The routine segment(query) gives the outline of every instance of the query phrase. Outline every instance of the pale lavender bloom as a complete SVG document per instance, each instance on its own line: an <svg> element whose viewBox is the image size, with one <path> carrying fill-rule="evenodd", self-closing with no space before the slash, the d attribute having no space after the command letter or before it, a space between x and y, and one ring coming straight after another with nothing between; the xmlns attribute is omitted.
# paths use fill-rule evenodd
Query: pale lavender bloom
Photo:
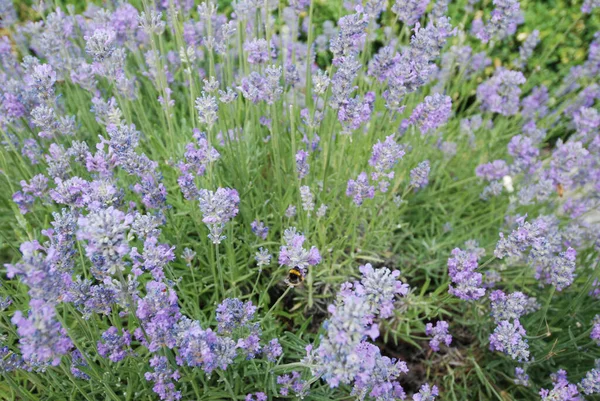
<svg viewBox="0 0 600 401"><path fill-rule="evenodd" d="M507 147L508 149L508 154L513 157L513 163L511 167L511 172L517 174L522 172L526 173L530 173L534 171L538 165L536 162L539 155L539 149L533 145L535 145L532 139L526 136L517 135L512 138Z"/></svg>
<svg viewBox="0 0 600 401"><path fill-rule="evenodd" d="M520 257L522 253L532 246L536 246L542 242L542 234L539 227L535 224L525 221L525 217L521 217L516 220L517 228L510 233L507 238L503 233L500 233L500 239L497 244L494 253L497 258L502 259L508 256L513 257Z"/></svg>
<svg viewBox="0 0 600 401"><path fill-rule="evenodd" d="M600 1L598 0L584 0L581 9L582 12L587 14L591 13L593 9L600 7Z"/></svg>
<svg viewBox="0 0 600 401"><path fill-rule="evenodd" d="M85 248L86 254L93 264L92 272L98 279L102 279L108 275L112 275L124 269L125 265L124 256L129 253L129 247L127 239L127 232L132 222L134 217L110 206L106 209L100 209L90 212L87 216L83 216L78 219L79 230L77 232L77 238L80 240L88 240Z"/></svg>
<svg viewBox="0 0 600 401"><path fill-rule="evenodd" d="M331 96L329 101L332 108L334 109L338 109L350 99L352 94L357 87L353 84L361 67L361 64L354 55L343 57L341 57L337 65L337 69L331 81Z"/></svg>
<svg viewBox="0 0 600 401"><path fill-rule="evenodd" d="M412 26L416 24L425 12L430 0L396 0L391 9L394 14L396 14L397 19L401 21L408 26Z"/></svg>
<svg viewBox="0 0 600 401"><path fill-rule="evenodd" d="M393 46L388 45L381 48L373 57L369 63L368 68L368 75L377 78L381 82L386 81L394 65L400 61L400 54L398 54Z"/></svg>
<svg viewBox="0 0 600 401"><path fill-rule="evenodd" d="M396 270L392 271L385 267L374 269L370 263L366 263L368 264L359 266L359 270L362 275L360 282L353 282L354 292L358 295L363 296L373 312L377 314L382 318L387 318L393 315L394 306L393 302L396 295L407 296L410 287L397 278L400 276L400 271ZM347 291L350 287L343 287L342 291Z"/></svg>
<svg viewBox="0 0 600 401"><path fill-rule="evenodd" d="M128 355L132 353L129 347L131 343L131 335L127 330L123 329L122 331L122 335L119 335L119 331L116 327L112 326L102 334L101 339L97 344L98 354L105 358L107 357L114 363L121 361Z"/></svg>
<svg viewBox="0 0 600 401"><path fill-rule="evenodd" d="M319 208L316 213L317 218L323 218L326 214L328 207L326 204L321 204Z"/></svg>
<svg viewBox="0 0 600 401"><path fill-rule="evenodd" d="M297 396L302 395L304 387L304 382L301 378L301 376L298 372L294 371L289 375L287 374L285 375L277 376L276 383L281 386L279 389L279 394L282 396L286 396L290 395L290 390Z"/></svg>
<svg viewBox="0 0 600 401"><path fill-rule="evenodd" d="M257 307L253 305L251 301L244 302L236 298L227 298L220 304L218 306L216 310L216 320L218 324L218 333L228 335L239 329L247 328L248 329L254 329L255 325L253 322Z"/></svg>
<svg viewBox="0 0 600 401"><path fill-rule="evenodd" d="M531 94L523 98L521 102L521 115L526 119L531 119L544 117L547 113L548 108L547 103L549 99L548 90L543 84L532 89Z"/></svg>
<svg viewBox="0 0 600 401"><path fill-rule="evenodd" d="M517 24L521 22L522 18L519 0L492 0L495 7L491 14L491 17L486 24L484 28L477 33L477 37L485 43L492 39L497 40L501 40L511 35L515 32Z"/></svg>
<svg viewBox="0 0 600 401"><path fill-rule="evenodd" d="M330 82L329 75L328 77L327 73L320 69L318 69L316 73L312 75L312 79L313 91L316 95L323 95L327 90L329 86Z"/></svg>
<svg viewBox="0 0 600 401"><path fill-rule="evenodd" d="M177 370L174 371L169 365L167 357L155 355L150 360L150 365L153 369L153 372L146 372L145 375L146 380L154 382L153 391L164 401L173 401L181 399L181 392L176 390L174 382L179 381L180 375Z"/></svg>
<svg viewBox="0 0 600 401"><path fill-rule="evenodd" d="M330 42L330 50L332 51L334 59L333 60L334 65L338 65L343 58L356 55L360 49L366 37L366 29L368 25L368 16L359 11L359 12L341 17L338 22L338 32L337 36L333 37Z"/></svg>
<svg viewBox="0 0 600 401"><path fill-rule="evenodd" d="M361 172L358 176L356 180L348 180L346 195L353 198L354 203L358 206L362 205L365 198L373 199L375 192L375 186L370 185L368 177L366 172Z"/></svg>
<svg viewBox="0 0 600 401"><path fill-rule="evenodd" d="M308 212L309 216L312 211L313 211L315 206L314 197L308 186L301 186L300 189L300 195L302 203L303 210Z"/></svg>
<svg viewBox="0 0 600 401"><path fill-rule="evenodd" d="M274 49L272 56L271 53L269 43L264 39L255 39L248 41L244 44L244 51L248 53L247 61L251 64L260 64L265 63L269 61L271 57L275 58Z"/></svg>
<svg viewBox="0 0 600 401"><path fill-rule="evenodd" d="M425 329L426 336L430 336L434 337L430 340L429 344L432 350L436 352L440 350L440 344L444 344L449 347L452 341L452 336L448 332L449 326L447 322L443 321L438 321L434 327L432 323L427 323Z"/></svg>
<svg viewBox="0 0 600 401"><path fill-rule="evenodd" d="M398 161L402 159L405 154L404 147L395 142L394 135L386 136L385 142L378 141L373 147L371 158L369 159L369 163L376 171L376 175L375 180L386 174L395 167Z"/></svg>
<svg viewBox="0 0 600 401"><path fill-rule="evenodd" d="M23 140L23 146L21 150L22 155L28 158L33 165L38 164L42 154L42 150L36 140L31 138Z"/></svg>
<svg viewBox="0 0 600 401"><path fill-rule="evenodd" d="M132 273L138 276L142 274L142 268L145 270L150 272L155 280L163 280L165 277L163 269L167 264L175 259L174 251L175 247L171 247L167 244L159 244L157 238L152 236L145 239L143 252L141 255L136 247L132 248L130 253L130 257L132 260Z"/></svg>
<svg viewBox="0 0 600 401"><path fill-rule="evenodd" d="M481 104L481 109L485 111L489 111L501 114L505 116L510 116L516 114L519 108L519 97L521 93L520 85L524 84L526 80L523 74L519 71L512 71L502 68L498 68L493 76L478 86L477 93L477 97Z"/></svg>
<svg viewBox="0 0 600 401"><path fill-rule="evenodd" d="M529 353L527 341L524 337L526 335L526 331L520 323L518 319L515 319L512 324L508 321L501 321L490 336L490 350L502 352L514 359L520 361L527 361L529 358Z"/></svg>
<svg viewBox="0 0 600 401"><path fill-rule="evenodd" d="M273 338L268 344L263 347L262 351L265 356L266 356L267 360L271 362L275 362L279 356L283 355L283 350L277 338Z"/></svg>
<svg viewBox="0 0 600 401"><path fill-rule="evenodd" d="M401 130L404 131L411 125L418 127L422 135L427 134L445 124L450 117L452 112L452 102L450 97L437 93L432 96L425 97L424 102L420 103L413 111L409 119L403 121L401 125Z"/></svg>
<svg viewBox="0 0 600 401"><path fill-rule="evenodd" d="M572 284L575 278L576 260L576 252L573 248L569 247L566 251L559 254L551 259L550 265L547 273L541 275L548 277L544 277L546 282L555 286L557 291L561 291Z"/></svg>
<svg viewBox="0 0 600 401"><path fill-rule="evenodd" d="M583 140L581 141L587 142L598 133L598 130L600 126L600 114L595 108L587 107L581 107L578 111L573 113L573 123L577 132L577 138Z"/></svg>
<svg viewBox="0 0 600 401"><path fill-rule="evenodd" d="M342 134L350 134L352 130L358 129L361 125L366 123L370 120L374 105L375 99L375 94L372 92L367 92L362 99L358 96L348 99L339 106L338 113L338 119L342 124L343 127Z"/></svg>
<svg viewBox="0 0 600 401"><path fill-rule="evenodd" d="M491 303L491 314L497 324L504 320L518 319L522 316L527 313L528 297L520 292L514 292L507 295L502 290L495 290L489 296Z"/></svg>
<svg viewBox="0 0 600 401"><path fill-rule="evenodd" d="M593 320L593 326L590 334L590 338L596 342L599 347L600 345L600 315L596 315Z"/></svg>
<svg viewBox="0 0 600 401"><path fill-rule="evenodd" d="M313 351L312 347L307 348L308 356L314 366L311 371L315 375L320 375L333 389L341 384L353 384L353 395L372 393L387 399L404 398L405 394L398 381L400 374L408 372L406 363L382 356L378 347L367 342L367 338L376 339L379 334L378 326L373 321L380 310L389 312L390 308L381 306L393 304L395 295L407 291L405 285L395 280L396 274L390 274L387 268L382 276L377 270L363 269L364 279L359 283L344 283L335 304L329 306L330 318L325 325L326 333L321 340L319 348ZM376 277L385 277L385 291L380 294L376 283Z"/></svg>
<svg viewBox="0 0 600 401"><path fill-rule="evenodd" d="M295 216L296 214L296 207L293 205L289 205L285 212L285 215L287 218L291 218Z"/></svg>
<svg viewBox="0 0 600 401"><path fill-rule="evenodd" d="M482 286L482 274L475 271L478 267L478 254L474 252L464 251L459 248L455 248L452 252L452 256L448 260L447 264L449 269L449 275L454 286L450 285L449 293L462 299L467 301L479 299L485 295L485 290Z"/></svg>
<svg viewBox="0 0 600 401"><path fill-rule="evenodd" d="M496 160L489 163L479 165L476 169L476 175L488 181L492 181L500 179L505 176L509 174L509 169L506 161L502 160Z"/></svg>
<svg viewBox="0 0 600 401"><path fill-rule="evenodd" d="M79 368L85 368L89 367L79 350L75 349L75 350L71 351L71 363L70 370L74 377L87 381L91 378Z"/></svg>
<svg viewBox="0 0 600 401"><path fill-rule="evenodd" d="M146 285L146 295L142 298L138 299L137 304L136 315L141 321L144 331L138 328L135 333L136 338L142 342L151 352L155 352L161 348L166 347L171 349L175 347L177 343L177 337L176 324L181 319L181 314L177 303L178 299L175 291L164 283L156 281L149 281Z"/></svg>
<svg viewBox="0 0 600 401"><path fill-rule="evenodd" d="M210 191L202 188L199 192L200 209L203 215L203 221L209 228L210 232L209 237L214 244L218 244L225 238L222 234L225 224L236 216L239 210L238 208L240 200L238 193L235 189L225 188L218 188L216 192Z"/></svg>
<svg viewBox="0 0 600 401"><path fill-rule="evenodd" d="M579 386L582 392L587 395L597 394L600 393L600 359L595 360L595 368L586 373L586 375L580 382Z"/></svg>
<svg viewBox="0 0 600 401"><path fill-rule="evenodd" d="M422 188L428 185L429 182L430 164L428 160L426 160L419 163L415 168L410 171L410 175L411 179L409 184L416 189Z"/></svg>
<svg viewBox="0 0 600 401"><path fill-rule="evenodd" d="M296 167L299 179L303 179L308 173L310 168L308 161L309 154L305 151L304 150L300 150L296 153L295 157L296 163Z"/></svg>
<svg viewBox="0 0 600 401"><path fill-rule="evenodd" d="M421 386L418 393L413 394L413 401L434 401L439 394L439 391L436 385L431 386L426 383Z"/></svg>
<svg viewBox="0 0 600 401"><path fill-rule="evenodd" d="M262 248L264 247L260 247L258 251L255 254L255 260L257 261L257 265L259 268L259 270L262 270L262 266L268 266L271 262L272 256L267 249Z"/></svg>
<svg viewBox="0 0 600 401"><path fill-rule="evenodd" d="M529 58L530 58L539 42L540 42L539 35L539 31L534 29L531 33L523 43L519 49L519 58L515 61L515 65L519 68L524 68L526 65Z"/></svg>
<svg viewBox="0 0 600 401"><path fill-rule="evenodd" d="M187 266L191 268L192 266L192 262L196 256L196 252L195 252L189 248L185 247L181 255L181 258L185 261Z"/></svg>
<svg viewBox="0 0 600 401"><path fill-rule="evenodd" d="M575 384L569 383L567 379L567 372L561 369L554 374L551 374L550 376L554 385L551 390L543 389L539 392L542 401L583 401L584 399L580 395Z"/></svg>
<svg viewBox="0 0 600 401"><path fill-rule="evenodd" d="M253 394L251 393L247 394L244 401L267 401L268 398L266 394L262 392L258 392Z"/></svg>
<svg viewBox="0 0 600 401"><path fill-rule="evenodd" d="M280 265L284 265L290 268L298 268L303 275L306 274L307 268L310 266L315 266L321 262L321 256L318 250L315 246L311 246L309 250L305 249L303 245L306 240L305 236L297 233L296 227L290 227L284 231L283 237L285 244L280 247L279 262Z"/></svg>
<svg viewBox="0 0 600 401"><path fill-rule="evenodd" d="M111 29L96 29L92 36L84 36L84 40L86 41L86 52L97 62L101 62L111 57L116 48L114 44L116 37L116 33Z"/></svg>
<svg viewBox="0 0 600 401"><path fill-rule="evenodd" d="M262 221L256 220L251 223L251 229L254 234L258 237L264 240L266 239L269 231L269 227L265 225Z"/></svg>
<svg viewBox="0 0 600 401"><path fill-rule="evenodd" d="M218 118L218 105L215 97L211 95L207 94L203 92L201 97L195 99L195 107L198 112L198 119L201 124L206 124L209 129L214 125Z"/></svg>
<svg viewBox="0 0 600 401"><path fill-rule="evenodd" d="M30 301L30 311L26 318L21 311L16 311L10 321L17 326L17 333L19 336L19 343L23 358L25 362L43 371L49 366L58 366L61 361L61 357L69 352L73 345L65 330L55 317L56 313L54 305L50 304L38 299L34 299Z"/></svg>
<svg viewBox="0 0 600 401"><path fill-rule="evenodd" d="M517 385L523 385L521 386L529 387L529 375L525 373L524 369L520 367L516 367L515 370L515 376L514 383Z"/></svg>

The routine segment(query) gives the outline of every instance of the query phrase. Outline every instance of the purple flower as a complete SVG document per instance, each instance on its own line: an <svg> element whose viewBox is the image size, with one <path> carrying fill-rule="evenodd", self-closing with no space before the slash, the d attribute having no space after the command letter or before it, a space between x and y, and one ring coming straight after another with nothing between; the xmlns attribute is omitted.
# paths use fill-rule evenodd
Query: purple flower
<svg viewBox="0 0 600 401"><path fill-rule="evenodd" d="M416 189L423 188L428 185L429 181L430 165L428 159L419 163L415 168L410 171L410 178L411 176L410 185Z"/></svg>
<svg viewBox="0 0 600 401"><path fill-rule="evenodd" d="M547 103L549 99L549 96L547 87L543 85L534 87L530 94L522 99L521 104L521 115L526 119L531 119L544 117L547 113Z"/></svg>
<svg viewBox="0 0 600 401"><path fill-rule="evenodd" d="M283 350L277 338L273 338L268 344L264 346L262 350L263 354L267 359L267 360L271 362L275 362L279 356L283 355Z"/></svg>
<svg viewBox="0 0 600 401"><path fill-rule="evenodd" d="M295 227L290 227L284 231L283 238L285 245L280 246L279 264L287 266L290 268L298 268L303 275L305 276L308 266L315 266L321 262L321 256L317 248L313 245L308 251L302 246L307 238L303 235L298 233Z"/></svg>
<svg viewBox="0 0 600 401"><path fill-rule="evenodd" d="M398 19L408 26L412 26L416 24L425 12L430 0L396 0L391 9L393 13L395 13Z"/></svg>
<svg viewBox="0 0 600 401"><path fill-rule="evenodd" d="M452 256L448 260L449 275L454 286L450 285L449 293L462 299L468 301L478 299L485 295L485 290L482 286L482 274L475 271L478 267L478 254L471 251L464 251L456 247L452 252Z"/></svg>
<svg viewBox="0 0 600 401"><path fill-rule="evenodd" d="M582 12L587 14L591 13L593 9L600 7L600 2L597 0L584 0L581 9Z"/></svg>
<svg viewBox="0 0 600 401"><path fill-rule="evenodd" d="M554 386L551 390L543 389L539 392L542 401L552 401L556 400L565 401L583 401L583 399L580 395L575 384L570 384L567 379L567 373L562 369L551 375L551 378Z"/></svg>
<svg viewBox="0 0 600 401"><path fill-rule="evenodd" d="M528 59L530 58L533 53L535 48L540 41L539 36L540 32L537 30L531 31L531 33L523 43L519 49L519 58L515 61L515 65L519 68L523 68L526 64Z"/></svg>
<svg viewBox="0 0 600 401"><path fill-rule="evenodd" d="M497 324L504 320L518 319L522 316L527 313L527 308L529 304L529 298L520 292L514 292L507 295L502 290L495 290L490 295L491 307L492 311L491 314Z"/></svg>
<svg viewBox="0 0 600 401"><path fill-rule="evenodd" d="M386 137L385 142L378 141L373 147L371 158L369 159L369 163L376 171L374 179L376 180L384 176L390 177L386 175L392 170L399 160L401 160L405 154L404 148L396 142L393 135L391 135Z"/></svg>
<svg viewBox="0 0 600 401"><path fill-rule="evenodd" d="M529 375L525 373L524 369L520 367L516 367L515 370L515 376L514 383L517 385L521 385L527 387L529 387Z"/></svg>
<svg viewBox="0 0 600 401"><path fill-rule="evenodd" d="M96 29L92 36L84 36L84 40L86 41L86 52L97 62L101 62L111 57L115 49L114 43L116 38L116 33L111 29Z"/></svg>
<svg viewBox="0 0 600 401"><path fill-rule="evenodd" d="M258 251L255 254L255 259L259 268L259 271L262 270L262 266L268 266L271 262L272 256L267 249L260 247Z"/></svg>
<svg viewBox="0 0 600 401"><path fill-rule="evenodd" d="M511 35L515 32L517 24L522 21L522 17L520 7L519 0L492 0L495 8L492 12L490 18L483 29L478 32L477 37L485 43L492 39L497 40L501 40Z"/></svg>
<svg viewBox="0 0 600 401"><path fill-rule="evenodd" d="M387 318L393 315L395 295L407 296L410 287L397 278L400 276L400 271L396 270L392 271L385 267L374 269L371 264L367 263L368 264L359 266L359 270L362 274L361 281L353 283L354 292L364 297L368 303L372 311L377 314L382 318ZM347 290L350 288L345 286L343 290Z"/></svg>
<svg viewBox="0 0 600 401"><path fill-rule="evenodd" d="M30 311L26 318L21 311L16 311L10 322L17 326L17 333L19 336L19 343L23 358L27 363L42 371L48 366L59 366L62 356L67 354L73 346L67 332L55 318L56 312L53 305L37 299L30 300Z"/></svg>
<svg viewBox="0 0 600 401"><path fill-rule="evenodd" d="M479 85L477 92L477 97L481 104L481 109L485 111L489 111L501 114L505 116L510 116L516 114L519 108L519 97L521 93L520 85L524 84L526 80L523 74L519 71L511 71L499 67L491 78Z"/></svg>
<svg viewBox="0 0 600 401"><path fill-rule="evenodd" d="M490 350L502 352L514 359L520 361L527 361L529 358L529 353L527 341L524 337L527 334L517 318L512 323L506 320L500 321L498 325L490 336Z"/></svg>
<svg viewBox="0 0 600 401"><path fill-rule="evenodd" d="M278 385L280 385L279 394L282 396L288 396L290 393L290 389L297 397L301 396L304 392L304 382L298 372L294 371L290 374L278 376L276 380Z"/></svg>
<svg viewBox="0 0 600 401"><path fill-rule="evenodd" d="M106 209L100 209L90 212L87 216L79 218L78 223L79 229L76 236L80 240L87 240L87 244L85 248L86 254L93 264L92 272L98 279L102 279L108 275L112 275L119 271L123 271L125 264L123 257L129 253L129 247L127 239L127 231L133 221L133 215L127 215L112 206Z"/></svg>
<svg viewBox="0 0 600 401"><path fill-rule="evenodd" d="M250 301L244 302L236 298L227 298L220 304L218 306L216 310L216 318L218 325L218 332L221 334L230 334L236 330L244 328L254 328L252 321L254 318L257 308Z"/></svg>
<svg viewBox="0 0 600 401"><path fill-rule="evenodd" d="M512 138L507 147L509 155L513 156L513 164L511 167L511 171L516 174L522 172L527 173L534 169L536 160L539 155L539 149L535 145L532 139L526 136L517 135ZM503 161L494 161L498 163Z"/></svg>
<svg viewBox="0 0 600 401"><path fill-rule="evenodd" d="M75 350L71 351L71 365L70 370L74 377L87 381L91 378L79 368L87 368L88 365L79 350L75 349Z"/></svg>
<svg viewBox="0 0 600 401"><path fill-rule="evenodd" d="M244 44L244 51L248 53L247 59L248 63L253 64L258 64L267 63L270 59L270 47L268 42L264 39L255 39L248 41ZM276 56L273 49L272 57L275 58Z"/></svg>
<svg viewBox="0 0 600 401"><path fill-rule="evenodd" d="M266 239L269 231L269 227L265 226L265 224L258 220L256 220L251 223L251 228L253 233L258 237L264 240Z"/></svg>
<svg viewBox="0 0 600 401"><path fill-rule="evenodd" d="M405 131L411 125L418 127L422 135L424 135L434 131L447 122L451 115L452 109L452 102L450 97L437 93L432 96L425 97L424 102L416 106L408 120L404 120L401 125L401 130Z"/></svg>
<svg viewBox="0 0 600 401"><path fill-rule="evenodd" d="M360 49L366 37L366 30L368 23L368 17L360 11L355 13L341 17L338 22L338 34L330 40L330 49L333 53L334 59L333 61L334 65L338 65L340 61L347 57L356 55Z"/></svg>
<svg viewBox="0 0 600 401"><path fill-rule="evenodd" d="M173 381L179 381L180 375L177 370L174 371L169 365L167 357L155 355L150 360L150 366L153 368L153 372L146 372L145 375L146 380L154 382L153 389L154 392L159 395L160 399L166 401L173 401L181 399L182 396L180 392L176 390Z"/></svg>
<svg viewBox="0 0 600 401"><path fill-rule="evenodd" d="M440 344L443 343L447 346L451 345L452 340L452 336L448 332L449 326L447 322L441 320L437 322L435 326L431 323L427 323L425 330L426 335L434 337L430 340L429 344L432 350L436 352L440 350Z"/></svg>
<svg viewBox="0 0 600 401"><path fill-rule="evenodd" d="M136 333L136 338L141 339L142 343L152 352L158 351L161 347L173 348L177 343L177 337L176 324L180 320L181 314L177 302L178 298L174 290L161 282L151 281L146 284L146 295L138 300L137 305L136 316L140 319L149 343L139 329Z"/></svg>
<svg viewBox="0 0 600 401"><path fill-rule="evenodd" d="M413 395L413 401L434 401L439 394L438 388L435 385L431 386L426 383L421 386L419 392Z"/></svg>
<svg viewBox="0 0 600 401"><path fill-rule="evenodd" d="M167 244L159 244L157 238L153 236L151 236L145 239L144 244L143 254L139 253L137 248L135 247L131 249L130 256L133 262L133 267L132 272L137 275L142 275L142 268L150 272L155 280L161 280L165 278L163 269L167 264L175 259L174 251L175 247L171 247Z"/></svg>
<svg viewBox="0 0 600 401"><path fill-rule="evenodd" d="M310 166L308 162L308 159L309 155L306 151L302 150L300 150L296 153L295 157L296 163L296 168L298 175L298 179L302 179L308 174Z"/></svg>
<svg viewBox="0 0 600 401"><path fill-rule="evenodd" d="M217 101L215 97L204 92L203 91L201 97L196 98L195 103L195 107L198 113L198 119L201 124L205 124L209 129L214 126L218 118L218 106Z"/></svg>
<svg viewBox="0 0 600 401"><path fill-rule="evenodd" d="M600 315L596 315L594 318L593 322L593 326L590 334L590 338L596 342L599 347L600 345Z"/></svg>
<svg viewBox="0 0 600 401"><path fill-rule="evenodd" d="M123 329L122 331L122 335L119 335L117 327L112 326L102 334L101 339L97 344L98 354L104 358L108 357L114 363L118 362L124 359L131 351L129 347L131 343L131 335L127 330Z"/></svg>
<svg viewBox="0 0 600 401"><path fill-rule="evenodd" d="M209 228L210 232L209 237L214 244L218 244L225 238L222 234L225 224L236 216L239 210L238 208L240 199L238 193L235 189L225 188L218 188L216 192L210 191L202 188L199 192L200 209L203 215L203 221Z"/></svg>
<svg viewBox="0 0 600 401"><path fill-rule="evenodd" d="M265 393L261 392L258 392L253 394L251 393L246 395L245 400L246 401L267 401L268 398Z"/></svg>
<svg viewBox="0 0 600 401"><path fill-rule="evenodd" d="M579 385L582 392L587 395L596 394L600 393L600 360L597 359L595 362L595 368L586 373L586 375L581 381Z"/></svg>
<svg viewBox="0 0 600 401"><path fill-rule="evenodd" d="M354 203L358 206L362 205L365 198L373 199L375 194L375 187L370 185L368 177L366 172L361 172L358 176L356 180L348 180L346 195L353 198Z"/></svg>

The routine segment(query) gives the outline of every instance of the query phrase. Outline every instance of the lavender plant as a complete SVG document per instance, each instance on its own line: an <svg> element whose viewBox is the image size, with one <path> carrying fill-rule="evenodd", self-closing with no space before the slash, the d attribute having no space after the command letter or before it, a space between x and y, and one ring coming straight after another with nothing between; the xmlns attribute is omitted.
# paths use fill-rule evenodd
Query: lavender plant
<svg viewBox="0 0 600 401"><path fill-rule="evenodd" d="M313 0L257 1L170 0L37 5L0 0L0 262L0 398L10 400L276 400L280 399L435 400L583 400L600 393L600 236L600 148L598 3L589 0L555 13L539 1L357 0L330 3Z"/></svg>

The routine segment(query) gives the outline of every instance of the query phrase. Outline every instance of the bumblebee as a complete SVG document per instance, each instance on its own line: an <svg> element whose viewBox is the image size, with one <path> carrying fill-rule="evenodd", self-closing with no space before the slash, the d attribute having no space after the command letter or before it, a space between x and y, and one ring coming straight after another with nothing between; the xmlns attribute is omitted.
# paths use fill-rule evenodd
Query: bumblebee
<svg viewBox="0 0 600 401"><path fill-rule="evenodd" d="M303 282L305 277L304 276L303 272L298 268L296 267L292 267L288 272L288 276L286 280L285 280L288 285L292 287L295 287L299 285Z"/></svg>
<svg viewBox="0 0 600 401"><path fill-rule="evenodd" d="M558 183L557 186L557 192L560 198L561 196L561 199L564 195L564 189L562 185L563 184Z"/></svg>

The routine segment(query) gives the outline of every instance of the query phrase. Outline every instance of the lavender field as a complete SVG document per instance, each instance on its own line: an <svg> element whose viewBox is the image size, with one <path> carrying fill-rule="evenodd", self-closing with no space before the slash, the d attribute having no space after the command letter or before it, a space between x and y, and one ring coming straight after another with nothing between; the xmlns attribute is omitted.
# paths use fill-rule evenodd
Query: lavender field
<svg viewBox="0 0 600 401"><path fill-rule="evenodd" d="M137 0L57 1L0 0L0 400L39 401L267 400L578 401L600 398L600 0Z"/></svg>

